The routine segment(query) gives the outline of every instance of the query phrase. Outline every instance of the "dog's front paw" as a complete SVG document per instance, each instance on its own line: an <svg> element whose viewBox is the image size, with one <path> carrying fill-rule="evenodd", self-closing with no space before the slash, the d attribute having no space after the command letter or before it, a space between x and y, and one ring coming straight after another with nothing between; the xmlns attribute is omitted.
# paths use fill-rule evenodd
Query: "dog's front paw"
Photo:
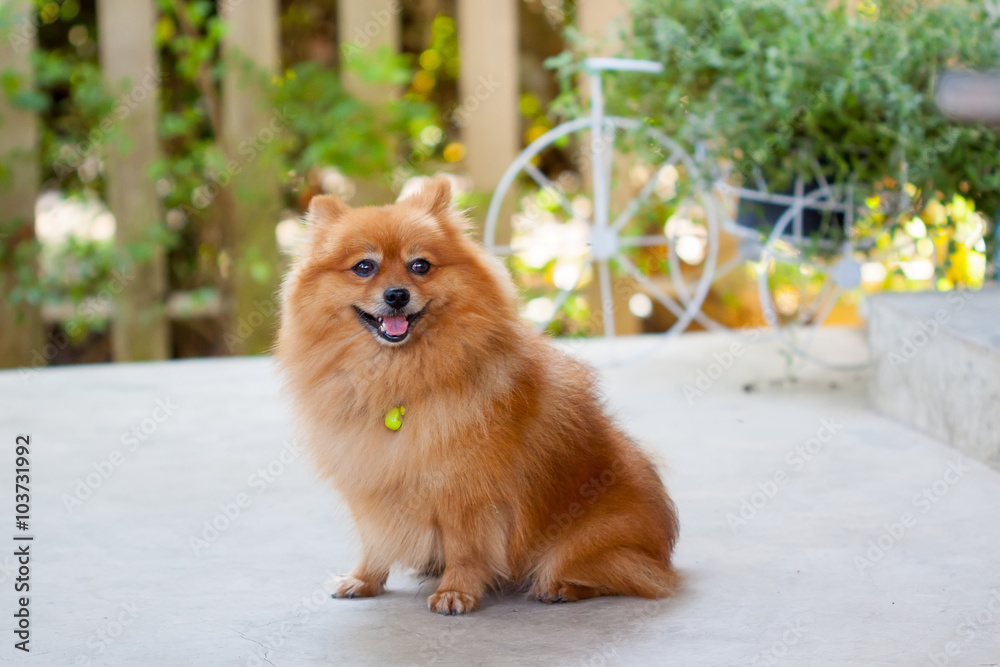
<svg viewBox="0 0 1000 667"><path fill-rule="evenodd" d="M331 597L338 598L372 597L380 594L383 590L383 585L378 582L361 580L352 576L346 576L338 578L335 590Z"/></svg>
<svg viewBox="0 0 1000 667"><path fill-rule="evenodd" d="M446 591L439 591L432 595L428 599L428 607L431 611L445 615L455 615L470 612L476 609L478 605L478 599L471 595L457 591L451 590Z"/></svg>

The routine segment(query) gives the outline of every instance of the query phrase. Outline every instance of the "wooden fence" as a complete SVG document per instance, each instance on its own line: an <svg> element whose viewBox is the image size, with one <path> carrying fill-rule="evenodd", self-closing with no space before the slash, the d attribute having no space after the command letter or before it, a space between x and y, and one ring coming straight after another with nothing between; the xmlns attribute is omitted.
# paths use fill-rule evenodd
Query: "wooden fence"
<svg viewBox="0 0 1000 667"><path fill-rule="evenodd" d="M466 149L464 165L477 191L491 191L520 148L518 28L519 0L457 0L457 21L461 63L459 98L472 97L483 79L495 82L494 91L478 98L477 110L468 116L460 129ZM46 364L58 342L45 339L41 306L10 303L10 293L16 281L7 258L32 244L38 181L38 120L33 114L11 108L0 95L0 156L19 155L0 194L0 258L0 367L37 367ZM121 123L130 151L106 156L107 203L117 222L116 242L123 247L146 238L164 215L149 169L160 153L157 135L157 85ZM170 355L169 319L178 315L183 295L168 294L165 257L161 249L126 271L127 279L119 281L112 307L112 358L117 361L165 359ZM108 85L140 81L158 67L154 33L157 17L156 0L98 0L99 56ZM224 230L228 252L237 259L255 247L255 261L279 265L275 234L280 208L279 191L259 184L278 181L259 172L269 165L253 162L239 172L215 204L233 206L234 229ZM219 302L234 353L266 351L274 329L274 299L278 278L275 270L269 280L257 281L237 273ZM228 24L222 55L241 53L266 72L280 72L279 0L218 0L220 14ZM402 7L399 0L338 0L339 45L399 48ZM240 85L238 68L224 71L217 132L224 150L235 154L237 143L263 129L270 120L261 103L262 91ZM577 0L578 27L597 44L612 49L619 16L624 17L627 0ZM28 76L34 36L28 32L0 43L0 72L10 67ZM372 88L348 78L345 83L356 94L369 100L396 94L392 89ZM36 26L34 0L7 0L22 15L19 25Z"/></svg>

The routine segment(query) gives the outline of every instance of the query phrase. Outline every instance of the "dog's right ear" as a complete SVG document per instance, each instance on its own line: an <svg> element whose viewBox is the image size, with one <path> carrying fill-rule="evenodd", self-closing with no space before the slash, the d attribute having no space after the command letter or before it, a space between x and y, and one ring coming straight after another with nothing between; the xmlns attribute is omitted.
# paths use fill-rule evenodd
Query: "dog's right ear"
<svg viewBox="0 0 1000 667"><path fill-rule="evenodd" d="M335 195L316 195L310 201L306 217L307 221L310 226L318 226L331 223L336 221L348 211L348 207L341 198Z"/></svg>

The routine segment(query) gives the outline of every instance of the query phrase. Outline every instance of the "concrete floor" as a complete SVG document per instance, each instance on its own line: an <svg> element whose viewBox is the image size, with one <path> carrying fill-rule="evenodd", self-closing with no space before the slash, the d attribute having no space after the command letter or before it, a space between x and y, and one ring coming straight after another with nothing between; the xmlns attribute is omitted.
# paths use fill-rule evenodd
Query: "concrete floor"
<svg viewBox="0 0 1000 667"><path fill-rule="evenodd" d="M996 665L1000 658L1000 473L867 409L864 377L788 366L776 343L730 333L688 335L657 348L653 359L605 371L604 388L622 423L653 452L678 503L683 527L676 559L688 582L680 596L660 603L615 597L552 607L517 597L488 598L481 612L449 619L430 613L424 604L433 587L401 573L390 578L388 594L371 600L330 600L326 582L355 564L357 547L344 508L312 474L306 457L285 449L291 428L270 359L236 359L53 369L23 379L17 372L0 373L0 411L3 541L11 545L13 441L16 433L32 434L32 651L28 657L12 648L12 548L0 548L0 664L29 665L491 665ZM827 345L857 346L858 334L824 330ZM728 362L724 354L733 342L746 343L745 352ZM703 370L702 394L685 393L684 385L695 387ZM575 347L586 357L594 346Z"/></svg>

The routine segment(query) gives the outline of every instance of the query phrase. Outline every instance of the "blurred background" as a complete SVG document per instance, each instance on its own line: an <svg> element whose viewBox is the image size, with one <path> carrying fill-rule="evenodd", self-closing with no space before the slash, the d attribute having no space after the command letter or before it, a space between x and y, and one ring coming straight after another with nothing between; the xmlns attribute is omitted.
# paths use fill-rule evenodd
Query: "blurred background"
<svg viewBox="0 0 1000 667"><path fill-rule="evenodd" d="M997 66L1000 6L967 1L755 0L5 0L0 11L0 368L266 353L276 327L276 291L302 232L301 215L314 194L336 193L353 205L390 202L415 190L432 174L451 174L457 201L482 226L491 195L519 151L560 123L588 113L582 59L593 54L663 62L663 75L606 74L607 111L633 118L673 139L710 177L739 186L766 182L771 192L793 192L796 182L849 184L853 225L826 217L809 232L816 241L795 262L763 265L747 236L722 228L715 271L702 310L710 319L690 326L752 327L763 322L756 280L764 270L779 317L809 320L830 246L857 259L861 280L823 313L827 325L862 326L865 294L881 291L977 289L996 272L994 222L1000 200L1000 133L983 123L951 121L935 105L935 82L947 70L987 70ZM539 189L534 178L518 177L499 217L496 238L521 248L508 262L525 297L525 315L564 336L601 334L593 272L576 251L580 222L592 214L585 137L564 136L533 157L529 165L551 185ZM662 233L671 239L669 250L638 246L629 257L662 290L671 290L670 272L692 283L703 269L709 245L704 206L691 197L691 169L656 167L661 147L626 141L619 146L616 196L640 190L655 174L655 194L636 215L636 234ZM614 320L617 333L665 332L677 317L617 271ZM730 196L719 210L765 238L774 214L748 221L738 199ZM560 288L573 292L555 313Z"/></svg>

